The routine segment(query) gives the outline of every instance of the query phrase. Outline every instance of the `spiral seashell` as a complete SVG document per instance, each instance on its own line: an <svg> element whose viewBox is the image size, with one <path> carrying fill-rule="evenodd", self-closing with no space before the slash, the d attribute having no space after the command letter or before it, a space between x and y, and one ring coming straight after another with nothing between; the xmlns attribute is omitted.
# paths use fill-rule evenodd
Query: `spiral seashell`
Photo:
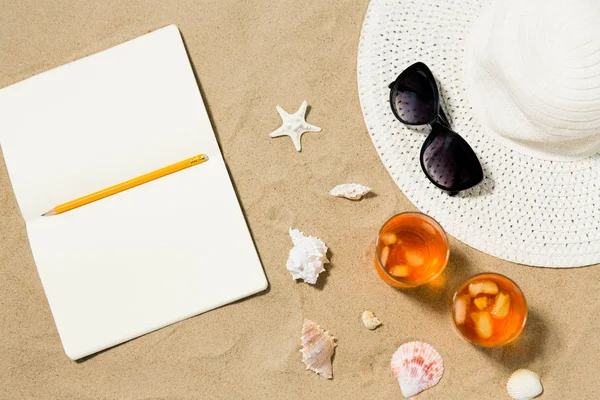
<svg viewBox="0 0 600 400"><path fill-rule="evenodd" d="M329 262L326 256L328 249L321 239L311 236L306 236L299 230L290 228L289 233L294 245L289 253L286 267L292 275L293 279L301 279L310 284L315 284L320 273L325 271L324 264Z"/></svg>
<svg viewBox="0 0 600 400"><path fill-rule="evenodd" d="M305 320L302 329L302 334L301 339L303 348L299 351L302 353L302 360L308 369L328 379L332 379L332 363L331 358L337 345L334 337L314 322L310 320Z"/></svg>

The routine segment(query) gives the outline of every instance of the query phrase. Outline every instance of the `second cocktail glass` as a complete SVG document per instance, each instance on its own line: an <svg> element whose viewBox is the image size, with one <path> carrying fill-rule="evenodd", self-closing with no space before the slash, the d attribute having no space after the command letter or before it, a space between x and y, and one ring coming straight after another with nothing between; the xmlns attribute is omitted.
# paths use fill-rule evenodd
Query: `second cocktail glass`
<svg viewBox="0 0 600 400"><path fill-rule="evenodd" d="M460 336L470 343L484 347L495 347L507 344L515 340L521 333L526 323L528 311L525 296L515 282L503 275L492 273L484 273L472 277L462 284L452 297L451 311L452 319L456 329Z"/></svg>

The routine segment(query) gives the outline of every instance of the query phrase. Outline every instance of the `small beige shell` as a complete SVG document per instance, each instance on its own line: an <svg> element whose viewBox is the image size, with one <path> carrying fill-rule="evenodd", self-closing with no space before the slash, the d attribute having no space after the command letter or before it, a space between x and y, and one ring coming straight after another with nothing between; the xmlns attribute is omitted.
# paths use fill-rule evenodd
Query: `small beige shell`
<svg viewBox="0 0 600 400"><path fill-rule="evenodd" d="M538 375L532 371L525 369L517 369L510 377L507 383L507 390L509 395L516 400L530 400L540 395L543 391L540 379Z"/></svg>
<svg viewBox="0 0 600 400"><path fill-rule="evenodd" d="M391 364L392 371L399 384L404 397L409 398L416 395L421 392L434 386L439 382L443 374L444 370L442 357L431 345L421 342L411 342L401 345L392 357Z"/></svg>
<svg viewBox="0 0 600 400"><path fill-rule="evenodd" d="M378 319L378 318L374 316L373 312L369 311L364 311L361 318L366 328L373 330L375 329L383 323Z"/></svg>
<svg viewBox="0 0 600 400"><path fill-rule="evenodd" d="M340 184L330 190L329 195L337 197L343 197L352 200L360 200L361 198L372 190L370 187L358 184Z"/></svg>
<svg viewBox="0 0 600 400"><path fill-rule="evenodd" d="M303 348L299 351L302 353L302 360L307 368L328 379L332 379L332 363L331 358L337 345L335 342L335 338L326 331L321 328L315 322L305 319L302 329L302 334L301 339Z"/></svg>

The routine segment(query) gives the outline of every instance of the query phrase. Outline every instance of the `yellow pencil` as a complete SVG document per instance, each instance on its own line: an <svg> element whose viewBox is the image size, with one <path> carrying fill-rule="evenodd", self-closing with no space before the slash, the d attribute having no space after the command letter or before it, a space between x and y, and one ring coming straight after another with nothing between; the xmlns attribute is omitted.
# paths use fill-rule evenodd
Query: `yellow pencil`
<svg viewBox="0 0 600 400"><path fill-rule="evenodd" d="M170 174L207 161L207 157L203 154L196 156L176 163L146 174L121 183L85 196L57 206L42 215L43 216L48 216L62 213L115 194Z"/></svg>

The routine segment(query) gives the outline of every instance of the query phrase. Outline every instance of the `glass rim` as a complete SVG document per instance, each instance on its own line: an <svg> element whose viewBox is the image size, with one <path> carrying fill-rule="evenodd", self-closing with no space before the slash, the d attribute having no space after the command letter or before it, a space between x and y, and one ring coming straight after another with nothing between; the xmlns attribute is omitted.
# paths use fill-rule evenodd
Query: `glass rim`
<svg viewBox="0 0 600 400"><path fill-rule="evenodd" d="M448 264L450 252L450 247L447 234L441 225L432 217L424 213L417 211L407 211L398 213L389 218L384 222L379 231L377 236L375 254L378 265L388 277L394 281L399 283L408 287L416 287L430 282L437 278L444 270ZM406 280L392 276L381 262L379 240L384 229L391 221L397 217L404 215L410 215L412 214L426 220L439 230L442 235L443 240L446 246L444 265L439 271L428 279L424 281L416 283L416 282Z"/></svg>
<svg viewBox="0 0 600 400"><path fill-rule="evenodd" d="M461 283L454 292L452 296L452 300L450 303L450 315L453 325L459 336L466 342L475 346L486 348L495 348L507 345L515 341L520 336L524 329L527 321L529 312L526 298L523 292L519 286L515 281L503 274L492 272L483 272L471 276ZM518 330L510 339L502 343L494 345L487 345L475 342L464 335L457 325L455 320L454 309L454 304L458 294L465 286L468 283L474 279L483 276L489 276L491 275L503 278L510 282L516 289L522 300L525 308L525 312L523 321Z"/></svg>

